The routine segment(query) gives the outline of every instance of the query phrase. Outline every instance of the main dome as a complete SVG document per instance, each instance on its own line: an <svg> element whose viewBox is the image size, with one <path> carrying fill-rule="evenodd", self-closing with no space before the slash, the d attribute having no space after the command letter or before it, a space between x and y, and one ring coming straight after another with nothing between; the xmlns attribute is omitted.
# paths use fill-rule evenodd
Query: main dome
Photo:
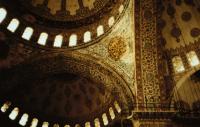
<svg viewBox="0 0 200 127"><path fill-rule="evenodd" d="M2 31L9 31L13 34L19 39L18 42L22 42L29 45L38 47L47 48L60 48L71 49L75 49L87 46L93 44L97 42L110 32L115 24L117 24L123 16L128 7L130 0L14 0L0 0L0 9L1 13L5 14L5 17L2 17L2 21L0 23L3 27L2 26ZM11 28L11 26L15 26Z"/></svg>

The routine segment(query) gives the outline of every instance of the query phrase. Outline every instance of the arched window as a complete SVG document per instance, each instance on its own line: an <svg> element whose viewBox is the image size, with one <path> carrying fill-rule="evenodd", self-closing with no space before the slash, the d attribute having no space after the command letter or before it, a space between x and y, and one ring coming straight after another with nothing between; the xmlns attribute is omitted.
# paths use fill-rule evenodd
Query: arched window
<svg viewBox="0 0 200 127"><path fill-rule="evenodd" d="M1 110L3 113L7 111L11 104L12 103L8 101L6 102L5 102L1 108Z"/></svg>
<svg viewBox="0 0 200 127"><path fill-rule="evenodd" d="M30 40L31 37L33 33L33 29L31 27L27 27L24 31L22 37L22 38L26 40Z"/></svg>
<svg viewBox="0 0 200 127"><path fill-rule="evenodd" d="M90 122L86 122L85 125L85 127L91 127L91 126Z"/></svg>
<svg viewBox="0 0 200 127"><path fill-rule="evenodd" d="M91 41L91 32L88 31L84 33L84 41L85 43Z"/></svg>
<svg viewBox="0 0 200 127"><path fill-rule="evenodd" d="M19 111L19 107L18 109L17 107L13 109L9 116L9 117L11 120L15 120L18 115Z"/></svg>
<svg viewBox="0 0 200 127"><path fill-rule="evenodd" d="M31 126L29 127L37 127L38 123L38 119L34 118L33 119L31 123Z"/></svg>
<svg viewBox="0 0 200 127"><path fill-rule="evenodd" d="M109 18L108 23L109 27L113 26L114 22L115 22L115 18L113 16Z"/></svg>
<svg viewBox="0 0 200 127"><path fill-rule="evenodd" d="M173 65L175 72L175 73L179 73L184 71L185 70L182 60L180 56L175 56L172 60Z"/></svg>
<svg viewBox="0 0 200 127"><path fill-rule="evenodd" d="M39 39L38 40L38 44L42 45L46 45L47 40L48 38L48 34L43 32L42 34L41 32Z"/></svg>
<svg viewBox="0 0 200 127"><path fill-rule="evenodd" d="M7 12L4 8L0 8L0 23L2 23L6 17L7 16Z"/></svg>
<svg viewBox="0 0 200 127"><path fill-rule="evenodd" d="M121 112L121 108L116 100L114 103L115 108L119 114Z"/></svg>
<svg viewBox="0 0 200 127"><path fill-rule="evenodd" d="M97 117L94 121L95 127L100 127L100 122L98 118Z"/></svg>
<svg viewBox="0 0 200 127"><path fill-rule="evenodd" d="M42 127L48 127L49 125L49 123L47 122L43 122Z"/></svg>
<svg viewBox="0 0 200 127"><path fill-rule="evenodd" d="M62 45L63 40L63 36L61 35L57 35L55 38L54 43L54 47L61 47Z"/></svg>
<svg viewBox="0 0 200 127"><path fill-rule="evenodd" d="M115 119L115 114L112 107L109 108L109 113L112 120Z"/></svg>
<svg viewBox="0 0 200 127"><path fill-rule="evenodd" d="M63 127L70 127L70 125L66 125Z"/></svg>
<svg viewBox="0 0 200 127"><path fill-rule="evenodd" d="M108 119L106 113L105 113L102 115L103 123L105 126L108 125Z"/></svg>
<svg viewBox="0 0 200 127"><path fill-rule="evenodd" d="M195 66L199 65L199 63L200 63L198 58L195 52L193 51L190 52L186 54L186 55L189 62L192 67Z"/></svg>
<svg viewBox="0 0 200 127"><path fill-rule="evenodd" d="M28 116L29 118L28 114L23 114L19 122L20 125L25 126L28 120Z"/></svg>
<svg viewBox="0 0 200 127"><path fill-rule="evenodd" d="M76 34L72 34L69 39L69 46L72 47L77 45L77 35Z"/></svg>
<svg viewBox="0 0 200 127"><path fill-rule="evenodd" d="M100 25L99 27L98 25L97 32L97 36L100 36L104 34L104 29L102 25Z"/></svg>
<svg viewBox="0 0 200 127"><path fill-rule="evenodd" d="M119 13L122 13L124 9L124 5L120 5L119 9Z"/></svg>
<svg viewBox="0 0 200 127"><path fill-rule="evenodd" d="M19 26L20 23L18 19L12 19L8 26L7 27L8 30L14 33Z"/></svg>

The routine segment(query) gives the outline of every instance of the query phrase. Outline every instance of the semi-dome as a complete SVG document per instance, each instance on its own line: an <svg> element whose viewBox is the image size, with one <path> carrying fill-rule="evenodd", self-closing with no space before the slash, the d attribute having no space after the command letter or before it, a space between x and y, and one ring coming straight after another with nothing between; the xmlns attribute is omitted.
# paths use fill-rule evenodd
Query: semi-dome
<svg viewBox="0 0 200 127"><path fill-rule="evenodd" d="M28 126L31 124L31 120L37 119L39 123L36 124L43 125L46 121L51 126L56 123L62 126L68 125L73 126L79 125L84 127L87 123L92 126L98 124L102 127L106 126L115 120L121 118L122 112L126 112L126 110L134 107L130 107L133 103L131 91L124 80L115 72L100 64L93 61L88 62L88 60L82 60L83 57L76 56L75 58L72 58L67 55L63 55L55 56L51 54L52 56L38 58L37 60L31 60L13 68L4 71L0 71L0 83L4 85L0 86L0 94L2 106L1 111L5 113L8 109L12 112L8 115L11 120L17 121L24 113L28 117L25 125Z"/></svg>

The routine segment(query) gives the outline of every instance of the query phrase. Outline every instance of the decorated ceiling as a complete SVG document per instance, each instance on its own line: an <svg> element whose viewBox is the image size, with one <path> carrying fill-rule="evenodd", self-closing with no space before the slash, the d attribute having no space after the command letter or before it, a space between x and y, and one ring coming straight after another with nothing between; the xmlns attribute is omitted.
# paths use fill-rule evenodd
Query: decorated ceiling
<svg viewBox="0 0 200 127"><path fill-rule="evenodd" d="M32 60L7 70L1 73L1 96L2 100L8 100L17 109L17 114L28 114L30 117L35 116L39 120L42 125L46 120L51 125L58 123L63 126L68 125L85 125L85 123L89 122L89 124L100 124L102 126L106 126L115 119L121 118L120 117L122 110L129 109L133 103L131 90L124 80L115 72L110 72L110 68L99 65L92 60L87 64L87 58L83 60L83 58L78 56L79 55L69 57L69 55L63 56L57 56L55 53L55 56L51 55L48 59L45 55L44 58L38 58L38 60ZM103 117L104 121L100 121ZM95 123L94 122L96 118L97 122ZM15 120L17 116L12 119Z"/></svg>
<svg viewBox="0 0 200 127"><path fill-rule="evenodd" d="M171 2L167 1L163 1L162 6L162 19L160 22L160 27L162 28L163 40L164 38L163 42L166 48L170 50L170 49L174 49L178 48L183 47L190 44L190 43L194 43L197 41L199 41L198 38L200 34L200 29L199 21L200 19L199 14L199 10L198 1L185 1L187 2L181 1L175 1L175 0Z"/></svg>
<svg viewBox="0 0 200 127"><path fill-rule="evenodd" d="M198 74L200 68L199 23L200 18L199 14L200 2L196 0L104 0L5 0L0 0L0 112L0 120L12 127L16 125L31 127L35 127L39 126L44 127L58 127L62 126L67 127L95 127L116 126L115 124L124 119L144 120L148 117L170 119L174 114L175 110L171 111L171 105L177 105L189 103L189 107L198 109L199 94L193 95L194 91L199 89ZM184 89L192 89L188 93L191 98L185 97ZM181 95L181 98L177 98L176 92ZM8 118L12 123L6 122ZM189 87L188 84L193 85L193 87ZM192 77L196 77L194 81Z"/></svg>
<svg viewBox="0 0 200 127"><path fill-rule="evenodd" d="M112 5L110 4L115 4L110 2L112 1L106 0L63 0L57 0L56 2L53 0L45 1L47 0L21 0L22 4L24 4L28 8L32 7L33 9L30 11L37 13L41 16L41 15L47 17L45 18L49 18L50 15L52 15L52 17L58 17L51 20L60 20L58 19L65 21L70 21L83 19L89 17L96 14L105 9L108 10L105 8Z"/></svg>
<svg viewBox="0 0 200 127"><path fill-rule="evenodd" d="M6 10L7 12L6 18L3 24L8 25L12 18L16 24L13 23L16 28L11 30L10 31L20 38L24 31L28 32L26 36L25 34L22 38L25 42L38 47L47 48L56 48L73 49L87 46L92 44L96 42L96 40L101 38L109 32L112 28L121 18L128 6L129 0L119 0L116 2L112 0L93 0L89 1L85 0L57 0L57 3L53 0L17 0L15 1L10 0L6 1L2 1L1 4ZM16 32L20 30L22 32Z"/></svg>

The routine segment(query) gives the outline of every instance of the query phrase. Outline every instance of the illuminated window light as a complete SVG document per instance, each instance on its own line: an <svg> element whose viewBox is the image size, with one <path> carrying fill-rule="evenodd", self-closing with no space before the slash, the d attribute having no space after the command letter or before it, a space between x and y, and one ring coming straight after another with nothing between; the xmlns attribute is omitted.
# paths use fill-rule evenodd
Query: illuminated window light
<svg viewBox="0 0 200 127"><path fill-rule="evenodd" d="M119 9L119 13L122 13L124 9L124 6L122 5L120 5Z"/></svg>
<svg viewBox="0 0 200 127"><path fill-rule="evenodd" d="M109 27L113 26L114 22L115 22L115 18L112 16L111 18L110 16L108 23Z"/></svg>
<svg viewBox="0 0 200 127"><path fill-rule="evenodd" d="M85 125L85 127L91 127L91 126L90 122L86 122Z"/></svg>
<svg viewBox="0 0 200 127"><path fill-rule="evenodd" d="M69 46L72 47L77 45L77 35L74 34L70 36L69 42Z"/></svg>
<svg viewBox="0 0 200 127"><path fill-rule="evenodd" d="M101 127L100 124L100 122L98 118L97 117L94 121L94 123L95 127Z"/></svg>
<svg viewBox="0 0 200 127"><path fill-rule="evenodd" d="M49 125L49 123L47 122L43 122L42 127L48 127Z"/></svg>
<svg viewBox="0 0 200 127"><path fill-rule="evenodd" d="M63 127L70 127L70 125L66 125Z"/></svg>
<svg viewBox="0 0 200 127"><path fill-rule="evenodd" d="M98 25L97 32L97 36L100 36L104 34L104 29L102 25L100 25L99 27Z"/></svg>
<svg viewBox="0 0 200 127"><path fill-rule="evenodd" d="M102 115L103 123L105 126L108 125L108 119L106 113L105 113Z"/></svg>
<svg viewBox="0 0 200 127"><path fill-rule="evenodd" d="M172 60L173 65L175 72L176 73L180 73L184 71L185 70L182 60L180 56L175 56Z"/></svg>
<svg viewBox="0 0 200 127"><path fill-rule="evenodd" d="M115 114L112 107L109 108L109 113L112 120L115 119Z"/></svg>
<svg viewBox="0 0 200 127"><path fill-rule="evenodd" d="M20 120L19 123L21 126L25 126L28 120L28 116L29 118L28 114L23 114L23 115Z"/></svg>
<svg viewBox="0 0 200 127"><path fill-rule="evenodd" d="M48 34L46 33L41 33L39 39L38 40L38 44L42 45L46 45L47 40L48 38Z"/></svg>
<svg viewBox="0 0 200 127"><path fill-rule="evenodd" d="M38 123L38 119L34 118L33 119L31 123L31 126L29 127L37 127Z"/></svg>
<svg viewBox="0 0 200 127"><path fill-rule="evenodd" d="M121 108L116 100L114 103L114 105L118 113L121 113Z"/></svg>
<svg viewBox="0 0 200 127"><path fill-rule="evenodd" d="M5 102L1 108L1 111L4 113L7 111L11 104L12 103L8 101L6 102Z"/></svg>
<svg viewBox="0 0 200 127"><path fill-rule="evenodd" d="M22 37L22 38L26 40L30 40L31 37L33 33L33 29L31 27L27 27L24 31Z"/></svg>
<svg viewBox="0 0 200 127"><path fill-rule="evenodd" d="M76 124L75 127L82 127L78 124Z"/></svg>
<svg viewBox="0 0 200 127"><path fill-rule="evenodd" d="M54 43L54 47L61 47L62 45L63 40L63 36L61 35L57 35L55 38Z"/></svg>
<svg viewBox="0 0 200 127"><path fill-rule="evenodd" d="M7 27L8 30L14 33L19 26L19 20L17 19L12 19L8 26Z"/></svg>
<svg viewBox="0 0 200 127"><path fill-rule="evenodd" d="M19 107L18 109L17 107L13 109L9 116L9 117L11 120L15 120L18 115L19 111Z"/></svg>
<svg viewBox="0 0 200 127"><path fill-rule="evenodd" d="M6 17L7 16L7 12L4 8L0 8L0 23L2 23Z"/></svg>
<svg viewBox="0 0 200 127"><path fill-rule="evenodd" d="M90 41L91 41L91 32L88 31L84 33L84 42L86 43Z"/></svg>
<svg viewBox="0 0 200 127"><path fill-rule="evenodd" d="M190 52L186 54L186 55L189 62L192 67L199 65L199 63L200 63L198 58L195 52L193 51Z"/></svg>

